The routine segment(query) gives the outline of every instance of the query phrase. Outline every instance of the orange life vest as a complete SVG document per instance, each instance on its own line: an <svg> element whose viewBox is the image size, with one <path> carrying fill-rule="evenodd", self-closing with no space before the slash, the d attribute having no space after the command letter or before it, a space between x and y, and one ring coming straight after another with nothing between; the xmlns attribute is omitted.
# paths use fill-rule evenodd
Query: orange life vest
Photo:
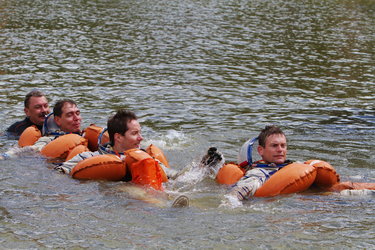
<svg viewBox="0 0 375 250"><path fill-rule="evenodd" d="M18 145L21 147L30 146L35 144L35 143L42 135L41 131L34 125L32 125L24 130L22 134L20 136L18 141Z"/></svg>
<svg viewBox="0 0 375 250"><path fill-rule="evenodd" d="M144 185L148 185L152 187L157 190L162 190L162 182L166 182L168 180L166 175L160 166L157 161L156 161L148 154L142 150L138 149L131 149L124 152L125 156L125 161L127 168L130 172L132 177L132 182L137 184Z"/></svg>
<svg viewBox="0 0 375 250"><path fill-rule="evenodd" d="M111 154L107 154L105 155L99 155L91 157L81 161L74 167L70 173L71 176L76 179L87 180L99 180L120 181L125 177L126 173L126 169L125 164L118 156Z"/></svg>
<svg viewBox="0 0 375 250"><path fill-rule="evenodd" d="M98 139L101 133L103 132L104 128L94 125L96 124L92 124L85 129L83 134L84 136L88 141L88 147L90 150L91 151L97 151L98 149ZM108 132L104 132L104 133L101 139L101 143L104 144L108 142L109 142L109 137Z"/></svg>
<svg viewBox="0 0 375 250"><path fill-rule="evenodd" d="M51 158L61 158L65 160L71 150L73 150L76 146L80 145L84 145L87 146L87 140L81 136L77 134L67 134L60 136L52 141L42 148L41 153L44 156Z"/></svg>

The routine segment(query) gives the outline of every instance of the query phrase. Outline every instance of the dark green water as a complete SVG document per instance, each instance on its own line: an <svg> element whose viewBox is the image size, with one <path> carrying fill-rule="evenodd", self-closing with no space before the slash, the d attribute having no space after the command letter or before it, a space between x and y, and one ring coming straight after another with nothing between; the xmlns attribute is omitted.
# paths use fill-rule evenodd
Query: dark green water
<svg viewBox="0 0 375 250"><path fill-rule="evenodd" d="M178 170L196 164L209 146L217 146L230 161L235 161L240 146L250 137L256 136L265 125L276 124L283 128L289 139L289 158L294 160L321 159L331 163L344 181L375 182L375 45L375 3L369 0L303 1L285 1L151 1L44 1L0 0L0 131L4 131L12 123L23 118L23 99L26 93L35 88L41 89L47 94L52 105L59 99L68 97L78 101L86 126L92 123L105 127L107 118L119 108L131 109L139 115L145 139L143 146L154 143L163 148L172 166ZM171 193L186 193L192 200L192 207L184 209L159 208L133 199L122 189L123 183L93 182L79 182L52 170L48 164L38 158L26 157L0 163L0 248L83 248L96 249L121 248L184 249L205 248L215 249L364 248L374 248L375 201L372 196L349 197L336 194L307 193L269 199L257 199L246 202L242 208L217 208L226 190L209 179L197 182L195 176L188 176L184 186L170 185ZM2 137L0 141L0 152L4 152L15 142Z"/></svg>

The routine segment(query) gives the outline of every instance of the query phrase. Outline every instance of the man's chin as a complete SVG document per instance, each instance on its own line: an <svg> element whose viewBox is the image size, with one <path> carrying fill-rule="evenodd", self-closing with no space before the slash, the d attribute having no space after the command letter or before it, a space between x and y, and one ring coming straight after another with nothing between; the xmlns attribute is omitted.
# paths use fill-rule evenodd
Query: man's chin
<svg viewBox="0 0 375 250"><path fill-rule="evenodd" d="M276 159L275 158L274 163L278 164L282 164L287 160L283 158L284 159Z"/></svg>
<svg viewBox="0 0 375 250"><path fill-rule="evenodd" d="M80 133L81 132L80 128L76 128L72 130L72 133Z"/></svg>
<svg viewBox="0 0 375 250"><path fill-rule="evenodd" d="M39 118L35 120L31 120L30 118L31 122L32 122L37 125L43 125L44 124L44 120L46 119L42 118L44 119L41 118Z"/></svg>

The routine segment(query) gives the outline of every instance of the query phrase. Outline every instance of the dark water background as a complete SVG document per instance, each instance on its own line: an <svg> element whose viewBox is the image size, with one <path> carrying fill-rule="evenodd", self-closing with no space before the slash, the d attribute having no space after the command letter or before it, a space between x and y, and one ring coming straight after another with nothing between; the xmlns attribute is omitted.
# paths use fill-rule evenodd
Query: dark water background
<svg viewBox="0 0 375 250"><path fill-rule="evenodd" d="M179 170L196 164L209 146L217 146L229 161L235 161L240 145L249 138L257 135L265 125L276 124L283 128L289 139L289 158L294 160L321 159L331 163L344 181L375 182L375 70L375 2L370 0L302 1L250 1L220 0L154 1L97 0L89 1L52 1L0 0L0 131L4 131L12 123L23 118L23 100L26 93L35 88L41 89L48 95L51 105L61 98L72 98L78 102L86 126L92 123L105 127L107 118L119 108L131 109L139 115L145 139L143 146L153 143L163 148L172 166ZM134 199L121 189L124 183L94 182L79 182L56 172L40 158L27 156L0 163L0 248L121 248L184 249L205 248L214 249L359 248L375 248L375 196L348 196L310 192L269 199L254 199L235 209L218 207L226 190L207 178L196 183L192 176L183 187L170 186L172 194L183 193L191 197L192 206L187 209L160 208ZM16 142L1 137L0 151L4 152Z"/></svg>

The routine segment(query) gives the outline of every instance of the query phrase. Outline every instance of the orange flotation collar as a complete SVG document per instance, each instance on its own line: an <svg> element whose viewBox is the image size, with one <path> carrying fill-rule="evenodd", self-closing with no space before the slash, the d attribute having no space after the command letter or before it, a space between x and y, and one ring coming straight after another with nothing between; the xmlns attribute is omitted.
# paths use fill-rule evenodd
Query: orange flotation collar
<svg viewBox="0 0 375 250"><path fill-rule="evenodd" d="M29 146L34 145L36 141L38 141L39 138L42 137L42 134L40 130L34 125L32 125L24 130L20 136L18 141L18 145L21 147Z"/></svg>
<svg viewBox="0 0 375 250"><path fill-rule="evenodd" d="M166 182L168 180L166 175L160 166L157 161L144 151L139 149L131 149L124 152L125 156L125 161L126 165L130 172L132 177L132 182L137 184L144 185L148 185L152 187L157 190L162 190L162 182Z"/></svg>
<svg viewBox="0 0 375 250"><path fill-rule="evenodd" d="M55 139L42 148L41 153L43 156L51 158L61 158L65 160L71 150L73 150L76 146L80 145L84 145L87 146L87 140L81 136L76 134L67 134L60 136Z"/></svg>
<svg viewBox="0 0 375 250"><path fill-rule="evenodd" d="M83 180L97 180L120 181L125 177L126 173L126 167L124 162L120 158L115 155L109 154L104 155L99 155L88 158L79 162L72 170L70 174L73 178Z"/></svg>
<svg viewBox="0 0 375 250"><path fill-rule="evenodd" d="M146 152L152 157L158 160L162 163L167 167L170 168L169 162L168 161L166 157L160 148L153 144L151 144L146 148Z"/></svg>
<svg viewBox="0 0 375 250"><path fill-rule="evenodd" d="M84 131L83 135L88 141L88 147L90 150L91 151L97 151L100 144L101 145L109 142L109 136L107 130L94 124L90 124Z"/></svg>
<svg viewBox="0 0 375 250"><path fill-rule="evenodd" d="M125 174L128 178L127 172L131 175L131 182L144 186L148 186L156 190L163 190L162 183L168 181L168 179L165 173L159 163L163 161L163 164L169 166L167 161L161 150L156 147L157 146L149 145L150 153L155 154L154 157L144 151L140 149L131 149L124 152L125 159L121 161L121 155L113 153L95 156L86 159L81 161L72 169L71 174L72 177L78 179L105 180L125 180ZM82 149L77 149L78 145L74 150L85 150L85 147L79 147ZM159 158L159 161L154 158Z"/></svg>
<svg viewBox="0 0 375 250"><path fill-rule="evenodd" d="M308 164L314 167L317 171L317 175L315 180L314 183L315 186L321 188L327 188L332 186L340 182L340 178L333 167L327 162L319 160L309 160L304 163Z"/></svg>
<svg viewBox="0 0 375 250"><path fill-rule="evenodd" d="M272 165L264 164L261 162L251 165L260 168L279 167L279 170L276 170L268 176L265 182L254 194L255 197L266 197L301 192L312 186L325 190L343 189L346 185L340 185L340 178L333 167L327 162L319 160L310 160L303 163L290 163L290 161L280 165ZM223 166L219 171L216 177L216 181L220 184L225 184L230 185L234 184L244 176L246 169L242 168L238 165L231 163ZM363 186L371 187L375 186L375 185L362 185ZM354 187L360 187L361 185L351 185Z"/></svg>
<svg viewBox="0 0 375 250"><path fill-rule="evenodd" d="M312 166L307 164L297 163L292 163L282 168L275 173L255 192L254 197L267 197L274 196L282 194L287 194L299 192L303 191L309 188L315 180L316 176L316 169Z"/></svg>

